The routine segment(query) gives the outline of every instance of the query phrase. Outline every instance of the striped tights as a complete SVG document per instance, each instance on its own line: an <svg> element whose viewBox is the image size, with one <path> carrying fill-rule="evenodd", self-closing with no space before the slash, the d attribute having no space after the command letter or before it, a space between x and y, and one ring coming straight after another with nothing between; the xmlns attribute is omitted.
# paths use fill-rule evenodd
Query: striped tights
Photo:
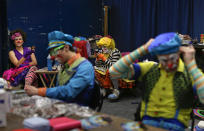
<svg viewBox="0 0 204 131"><path fill-rule="evenodd" d="M25 85L29 85L38 86L38 80L37 73L36 75L34 71L38 70L39 69L35 66L31 66L25 78Z"/></svg>

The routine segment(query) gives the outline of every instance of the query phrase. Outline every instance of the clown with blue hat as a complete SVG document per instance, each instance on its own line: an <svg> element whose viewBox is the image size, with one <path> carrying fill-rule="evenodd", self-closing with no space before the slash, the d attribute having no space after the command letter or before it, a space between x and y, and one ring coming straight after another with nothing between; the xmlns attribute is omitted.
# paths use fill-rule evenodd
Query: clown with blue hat
<svg viewBox="0 0 204 131"><path fill-rule="evenodd" d="M188 124L190 119L190 115L194 102L193 85L197 87L197 92L201 102L204 103L204 95L203 91L204 87L204 76L202 72L198 69L195 60L195 50L192 45L186 46L182 46L182 42L177 33L169 32L158 35L155 39L151 39L145 44L135 50L129 54L123 57L112 66L109 68L109 72L112 78L124 78L138 80L144 82L143 91L143 98L141 103L141 107L140 118L144 124L150 125L169 130L180 131L184 131ZM153 61L146 62L142 62L134 63L135 60L149 53L152 55L156 55L160 63L152 62ZM181 53L183 56L183 61L180 57Z"/></svg>
<svg viewBox="0 0 204 131"><path fill-rule="evenodd" d="M51 98L63 100L63 101L68 102L76 103L80 105L87 106L94 108L92 104L94 104L92 102L94 99L92 94L94 93L94 70L92 65L86 58L82 57L81 56L80 54L75 52L74 48L72 46L74 40L73 36L64 33L60 31L54 31L49 33L48 34L48 41L49 39L48 49L52 58L55 58L59 63L63 65L63 69L59 71L57 81L57 86L53 88L38 88L31 86L26 87L26 90L27 94L32 95L36 95L45 96Z"/></svg>
<svg viewBox="0 0 204 131"><path fill-rule="evenodd" d="M69 45L72 49L72 45L74 41L74 40L73 36L72 36L68 34L64 34L63 32L59 31L55 31L48 33L48 42L49 40L48 48L47 48L50 52L50 54L52 57L53 60L56 56L58 50L62 48L66 45Z"/></svg>

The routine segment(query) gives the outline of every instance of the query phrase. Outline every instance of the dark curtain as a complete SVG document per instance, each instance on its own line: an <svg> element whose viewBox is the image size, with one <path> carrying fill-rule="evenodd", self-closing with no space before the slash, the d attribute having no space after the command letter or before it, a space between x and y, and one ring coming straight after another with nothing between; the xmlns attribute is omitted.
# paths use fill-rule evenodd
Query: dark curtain
<svg viewBox="0 0 204 131"><path fill-rule="evenodd" d="M199 36L200 38L200 34L204 34L204 23L203 25L204 21L204 17L203 13L204 5L204 1L202 0L194 0L193 3L193 18L192 16L193 22L193 34L192 34L195 38L200 39Z"/></svg>
<svg viewBox="0 0 204 131"><path fill-rule="evenodd" d="M7 14L6 16L7 12L6 14L7 7L6 0L0 0L0 76L2 76L4 70L7 69L8 61L8 43L7 45L8 39L7 23Z"/></svg>
<svg viewBox="0 0 204 131"><path fill-rule="evenodd" d="M38 62L38 66L41 68L46 66L46 58L48 54L47 45L48 47L47 33L56 30L60 30L68 34L75 36L91 37L97 34L102 34L102 0L7 0L7 4L8 28L10 30L21 29L25 31L27 35L27 39L23 46L35 46L36 50L35 54Z"/></svg>
<svg viewBox="0 0 204 131"><path fill-rule="evenodd" d="M193 35L195 30L193 30L194 26L194 14L195 3L199 4L199 0L193 1L195 0L105 0L103 5L108 5L110 8L109 16L110 14L109 34L112 35L116 42L116 47L121 51L131 51L141 45L145 43L149 38L153 38L157 35L161 33L168 32L178 32L182 34L186 34Z"/></svg>

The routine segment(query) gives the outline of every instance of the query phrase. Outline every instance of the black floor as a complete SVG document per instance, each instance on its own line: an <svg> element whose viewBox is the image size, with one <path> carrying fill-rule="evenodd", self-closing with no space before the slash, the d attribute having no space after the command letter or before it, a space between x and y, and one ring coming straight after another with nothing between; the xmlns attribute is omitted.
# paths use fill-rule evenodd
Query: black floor
<svg viewBox="0 0 204 131"><path fill-rule="evenodd" d="M104 113L113 115L123 117L129 119L134 120L134 114L136 111L136 107L137 109L138 104L136 104L139 99L135 97L131 96L127 96L125 97L121 97L119 101L115 102L111 102L107 99L104 100L104 102L101 112Z"/></svg>
<svg viewBox="0 0 204 131"><path fill-rule="evenodd" d="M140 90L136 89L123 89L125 90L121 90L121 92L120 99L118 101L112 102L107 99L108 98L104 99L104 103L101 112L104 113L113 115L118 116L129 119L134 120L134 113L135 113L139 103L141 99L141 95Z"/></svg>

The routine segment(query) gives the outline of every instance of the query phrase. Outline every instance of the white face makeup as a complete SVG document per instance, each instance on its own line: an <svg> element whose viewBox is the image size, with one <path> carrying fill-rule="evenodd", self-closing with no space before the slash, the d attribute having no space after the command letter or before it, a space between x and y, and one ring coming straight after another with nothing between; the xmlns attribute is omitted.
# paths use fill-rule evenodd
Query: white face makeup
<svg viewBox="0 0 204 131"><path fill-rule="evenodd" d="M104 54L109 54L110 50L105 46L102 46L102 50Z"/></svg>
<svg viewBox="0 0 204 131"><path fill-rule="evenodd" d="M172 53L174 54L163 55L159 55L158 58L159 61L162 66L162 68L163 68L168 72L175 71L177 68L179 60L179 54L177 53Z"/></svg>

